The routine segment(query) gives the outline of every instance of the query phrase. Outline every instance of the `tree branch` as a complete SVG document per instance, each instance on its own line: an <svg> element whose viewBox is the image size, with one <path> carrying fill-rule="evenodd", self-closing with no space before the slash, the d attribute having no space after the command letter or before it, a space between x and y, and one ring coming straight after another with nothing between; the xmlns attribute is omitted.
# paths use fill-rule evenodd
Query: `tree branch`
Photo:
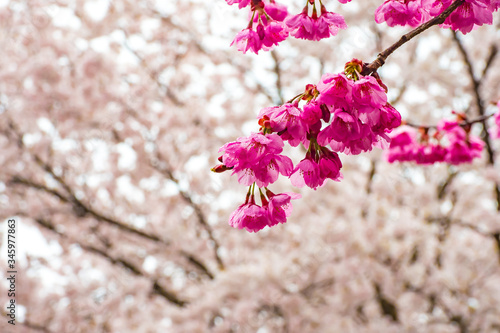
<svg viewBox="0 0 500 333"><path fill-rule="evenodd" d="M18 184L36 189L50 194L58 198L65 203L71 204L77 217L82 217L88 214L97 220L101 221L116 227L121 230L155 242L164 245L169 246L170 242L161 238L156 235L147 233L130 226L123 222L113 218L106 216L95 210L91 206L86 204L77 198L72 189L63 178L57 175L54 171L51 165L45 162L36 154L30 152L36 163L45 171L51 175L66 192L66 195L59 192L44 185L16 175L11 180L11 184ZM215 276L210 272L206 265L195 255L180 249L179 254L202 271L207 276L212 280ZM9 126L12 132L19 138L17 141L20 149L25 149L22 140L22 136L13 121L9 118ZM197 215L201 211L198 207Z"/></svg>
<svg viewBox="0 0 500 333"><path fill-rule="evenodd" d="M95 247L88 245L82 243L69 237L63 233L58 231L57 230L56 226L49 221L38 217L35 221L40 226L56 234L60 237L74 243L76 243L84 250L99 256L105 259L112 264L126 269L127 271L136 276L151 279L150 277L143 273L141 269L133 263L123 258L114 258L104 251ZM152 278L153 285L153 292L158 294L174 305L181 307L187 306L187 301L181 299L171 291L169 291L160 285L157 279Z"/></svg>
<svg viewBox="0 0 500 333"><path fill-rule="evenodd" d="M453 33L453 38L456 43L466 65L468 74L472 84L472 88L477 109L480 116L485 116L485 110L484 103L479 90L482 80L484 76L479 79L475 78L472 62L463 44L454 31ZM491 143L491 138L490 138L488 125L485 118L481 122L483 126L481 137L485 144L488 155L488 163L493 166L495 163L495 152ZM500 184L495 181L494 188L494 194L496 198L497 209L500 213ZM487 65L484 72L485 72L493 60L493 59L496 54L496 49L494 46L487 61Z"/></svg>
<svg viewBox="0 0 500 333"><path fill-rule="evenodd" d="M461 5L464 3L464 0L456 0L444 11L439 15L428 21L429 22L424 23L408 33L404 35L395 43L388 48L381 52L375 60L367 65L364 69L362 75L368 75L377 71L377 69L384 65L385 61L393 52L416 36L433 26L436 25L442 24L451 13Z"/></svg>
<svg viewBox="0 0 500 333"><path fill-rule="evenodd" d="M217 240L213 235L213 231L212 229L206 220L205 216L201 208L198 204L194 202L191 196L188 192L184 191L179 188L179 193L181 197L188 205L192 207L197 217L199 224L204 228L214 245L214 256L218 264L219 269L224 270L224 264L218 252L220 246ZM166 161L158 150L155 143L155 151L156 153L152 162L151 165L154 168L173 182L179 185L179 182L175 176L174 176L173 172Z"/></svg>

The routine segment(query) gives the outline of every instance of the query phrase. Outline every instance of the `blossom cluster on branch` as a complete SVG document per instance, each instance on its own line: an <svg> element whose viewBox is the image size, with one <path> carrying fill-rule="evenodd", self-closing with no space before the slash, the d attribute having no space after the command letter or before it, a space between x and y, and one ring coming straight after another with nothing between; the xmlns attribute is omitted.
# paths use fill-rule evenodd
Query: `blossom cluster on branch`
<svg viewBox="0 0 500 333"><path fill-rule="evenodd" d="M344 72L336 74L324 74L317 85L308 84L304 92L282 105L264 108L259 113L260 132L226 144L219 151L221 164L213 168L214 172L232 171L238 178L239 183L249 187L245 202L230 216L230 225L253 232L284 222L291 212L290 201L300 196L288 193L275 195L266 187L278 180L279 174L289 178L292 184L297 187L307 186L315 190L324 185L327 179L338 181L342 180L340 153L355 155L372 150L373 147L388 148L387 158L389 162L402 161L412 161L422 165L443 162L456 165L470 162L474 159L480 157L485 144L481 139L470 134L471 124L464 114L459 114L457 121L441 121L431 136L428 128L420 127L420 136L415 129L403 128L390 138L391 131L401 125L401 115L387 100L387 88L382 82L376 70L384 63L386 57L404 43L406 38L401 43L393 45L377 66L354 59L345 65ZM250 23L234 40L239 50L245 52L251 50L257 54L260 49L268 50L291 35L297 38L319 40L336 34L338 30L348 28L342 16L328 11L320 0L321 14L318 18L315 0L308 0L301 14L291 16L285 7L272 0L225 0L229 4L238 4L239 8L250 7ZM440 25L467 33L477 26L492 23L492 12L500 8L500 0L466 0L454 2L450 0L386 0L375 12L376 23L387 22L388 26L403 25L417 26L433 18L437 18L429 26L444 22ZM301 144L307 149L304 159L294 166L290 158L282 154L285 141L294 148ZM260 191L261 207L255 203L255 186ZM351 0L338 0L345 4ZM313 7L309 17L309 6Z"/></svg>
<svg viewBox="0 0 500 333"><path fill-rule="evenodd" d="M339 29L347 29L347 25L342 15L328 11L323 3L319 0L318 11L315 0L306 0L306 4L301 13L293 15L288 13L287 7L272 0L225 0L229 4L237 4L240 9L250 7L250 20L248 26L237 34L231 45L236 44L238 50L244 53L250 50L257 54L260 50L267 51L285 39L290 35L297 38L317 41L328 37L337 35ZM375 20L378 24L385 22L390 26L407 26L416 27L439 15L452 4L453 0L387 0L375 10ZM465 0L440 26L444 28L449 28L460 31L465 34L484 24L492 24L493 18L492 13L500 8L500 0ZM352 0L338 0L344 4Z"/></svg>
<svg viewBox="0 0 500 333"><path fill-rule="evenodd" d="M371 76L362 75L363 63L355 58L346 64L344 72L336 74L325 74L317 85L307 84L305 91L282 105L262 109L259 114L260 131L226 144L218 150L223 154L219 159L222 164L212 168L216 173L230 170L237 176L240 183L249 187L246 201L231 215L230 225L253 232L284 222L291 211L290 199L299 199L298 195L287 193L275 195L266 187L278 180L279 174L290 178L292 185L299 187L307 186L313 189L323 186L327 179L338 181L342 180L340 153L355 155L372 150L373 147L385 147L390 140L388 134L401 124L401 116L387 101L386 88L377 75ZM303 144L307 149L305 156L295 167L290 158L282 154L285 141L293 147ZM255 185L259 188L262 206L255 205ZM262 187L269 198L261 191Z"/></svg>
<svg viewBox="0 0 500 333"><path fill-rule="evenodd" d="M389 26L410 26L415 27L440 14L452 4L453 0L386 0L382 5L378 7L375 13L375 21L378 23L386 22ZM441 27L460 31L465 34L469 32L478 26L485 24L492 24L493 18L492 13L500 7L500 1L496 0L465 0L445 21Z"/></svg>
<svg viewBox="0 0 500 333"><path fill-rule="evenodd" d="M265 1L261 0L225 0L229 4L238 4L239 8L250 7L250 21L247 27L238 33L231 45L235 43L238 49L244 53L250 50L257 54L260 49L267 51L275 45L284 40L290 35L296 38L312 40L316 41L336 35L340 29L346 29L347 26L342 15L327 11L326 7L319 0L319 16L315 0L307 0L305 6L300 14L294 15L289 15L287 7L272 0ZM342 3L346 3L352 0L338 0ZM311 11L311 15L309 15L310 7L312 7Z"/></svg>
<svg viewBox="0 0 500 333"><path fill-rule="evenodd" d="M454 121L441 120L436 128L422 127L417 130L408 126L403 126L400 131L392 136L392 140L389 148L387 152L387 158L389 162L401 162L412 161L418 164L431 164L440 162L444 162L455 165L470 162L474 159L480 157L485 143L478 137L470 134L471 124L466 122L466 118L465 114L458 114L458 120Z"/></svg>

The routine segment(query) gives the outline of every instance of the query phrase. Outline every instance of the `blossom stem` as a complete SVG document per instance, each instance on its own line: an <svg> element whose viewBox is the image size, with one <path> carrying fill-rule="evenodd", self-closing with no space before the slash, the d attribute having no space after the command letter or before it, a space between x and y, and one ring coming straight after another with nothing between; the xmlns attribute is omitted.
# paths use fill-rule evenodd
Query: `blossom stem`
<svg viewBox="0 0 500 333"><path fill-rule="evenodd" d="M441 24L445 21L447 17L461 5L464 3L464 0L456 0L444 11L439 15L415 28L415 29L404 35L395 43L388 48L381 52L376 59L372 62L365 66L362 73L364 75L369 75L377 71L377 69L384 65L386 59L397 49L421 33L433 26Z"/></svg>
<svg viewBox="0 0 500 333"><path fill-rule="evenodd" d="M254 10L252 14L252 16L249 23L247 27L247 29L251 29L252 28L255 15L256 11Z"/></svg>

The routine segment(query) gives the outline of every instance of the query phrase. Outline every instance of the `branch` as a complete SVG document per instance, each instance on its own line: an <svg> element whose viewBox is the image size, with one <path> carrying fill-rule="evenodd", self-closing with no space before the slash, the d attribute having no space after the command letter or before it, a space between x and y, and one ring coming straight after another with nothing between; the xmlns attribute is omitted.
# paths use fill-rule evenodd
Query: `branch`
<svg viewBox="0 0 500 333"><path fill-rule="evenodd" d="M29 187L46 192L58 198L65 203L71 204L77 217L82 217L88 214L97 220L114 226L121 230L164 245L169 246L170 242L163 239L153 234L150 234L129 226L125 223L110 217L108 217L94 210L91 206L84 203L76 197L72 189L63 178L57 175L54 171L51 165L45 162L36 154L30 152L38 165L44 170L51 175L66 192L66 195L62 194L56 190L48 188L47 186L32 181L19 176L14 176L10 183L23 185ZM179 251L180 256L186 258L191 263L197 267L207 276L212 280L215 276L210 272L206 265L198 258L195 255L183 250ZM9 126L12 132L19 138L17 141L20 149L25 149L22 140L22 136L20 132L13 121L9 117Z"/></svg>
<svg viewBox="0 0 500 333"><path fill-rule="evenodd" d="M477 109L480 116L485 116L485 108L479 89L484 75L479 79L475 79L472 62L465 48L455 32L453 32L453 38L457 45L467 67L470 80L471 80L473 92ZM483 127L481 137L485 144L488 155L488 163L493 166L495 163L495 152L492 146L487 123L486 118L481 121ZM494 183L494 189L497 205L497 211L500 211L500 183ZM490 52L484 72L485 74L496 54L497 50L495 46L493 46Z"/></svg>
<svg viewBox="0 0 500 333"><path fill-rule="evenodd" d="M404 44L421 33L433 26L436 25L442 24L451 13L461 5L464 3L464 0L456 0L444 11L439 15L428 21L429 22L424 23L408 33L402 36L399 41L395 43L388 48L381 52L375 60L366 66L363 71L362 75L368 75L377 71L377 69L384 65L386 59L396 50Z"/></svg>
<svg viewBox="0 0 500 333"><path fill-rule="evenodd" d="M44 228L56 234L60 237L74 243L76 243L84 250L102 257L112 264L124 268L133 275L140 277L151 278L143 273L141 269L133 263L122 258L114 258L104 251L92 246L83 244L76 240L72 239L63 233L58 231L57 230L56 226L49 221L41 218L38 218L34 221ZM160 286L157 279L153 279L153 291L175 305L183 308L188 302L180 299L172 292Z"/></svg>
<svg viewBox="0 0 500 333"><path fill-rule="evenodd" d="M382 294L380 286L376 283L374 283L374 287L376 294L376 298L379 303L381 309L383 314L389 316L394 322L398 322L399 321L398 316L398 310L395 304L389 300Z"/></svg>
<svg viewBox="0 0 500 333"><path fill-rule="evenodd" d="M484 68L482 73L482 77L484 77L487 73L491 66L495 58L498 53L498 47L494 44L492 44L490 48L490 52L488 58L487 56L486 64ZM482 79L480 83L484 82L482 81Z"/></svg>
<svg viewBox="0 0 500 333"><path fill-rule="evenodd" d="M121 230L164 245L169 246L171 242L161 239L155 235L146 233L117 220L105 216L95 211L94 210L75 198L68 198L57 191L46 187L46 186L18 176L14 176L10 184L17 184L36 189L52 195L58 198L62 201L73 205L73 209L78 217L82 217L88 214L95 218L96 220L101 221L114 226ZM183 250L179 251L180 256L185 258L189 262L195 266L211 279L215 278L213 275L208 269L195 255Z"/></svg>
<svg viewBox="0 0 500 333"><path fill-rule="evenodd" d="M284 99L282 90L281 73L280 62L278 58L277 52L275 50L271 50L273 51L270 51L272 57L274 61L274 72L276 75L276 86L279 98L278 104L280 105L284 103Z"/></svg>
<svg viewBox="0 0 500 333"><path fill-rule="evenodd" d="M437 197L440 201L441 200L445 197L447 189L458 174L458 171L450 171L450 168L448 168L448 176L444 182L440 183L437 189Z"/></svg>
<svg viewBox="0 0 500 333"><path fill-rule="evenodd" d="M179 188L179 193L181 197L188 205L192 207L197 217L199 224L204 228L214 245L214 256L218 264L219 270L224 270L224 264L221 258L218 253L220 246L217 240L213 235L213 230L207 222L204 214L200 206L194 202L190 194L186 191L184 191ZM173 182L179 185L179 182L174 175L172 170L157 148L156 143L155 145L156 156L154 156L155 160L152 160L151 166L154 168Z"/></svg>

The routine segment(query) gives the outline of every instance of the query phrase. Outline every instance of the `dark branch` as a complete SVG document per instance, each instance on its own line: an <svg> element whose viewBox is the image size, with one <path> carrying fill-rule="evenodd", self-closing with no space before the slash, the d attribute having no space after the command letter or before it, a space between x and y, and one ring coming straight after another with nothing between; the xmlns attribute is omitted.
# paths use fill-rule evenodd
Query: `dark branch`
<svg viewBox="0 0 500 333"><path fill-rule="evenodd" d="M463 58L466 65L468 74L472 84L472 88L478 113L481 117L485 116L485 106L479 90L482 80L484 76L479 79L475 78L472 62L463 44L454 31L453 33L453 37ZM483 126L481 137L485 144L488 155L488 163L493 166L495 163L495 152L492 145L487 121L485 117L481 122ZM497 211L500 211L500 183L494 183L494 192L497 204ZM496 54L496 48L494 47L491 52L484 73L486 71Z"/></svg>
<svg viewBox="0 0 500 333"><path fill-rule="evenodd" d="M382 294L380 286L374 282L374 286L376 294L376 298L379 303L381 309L383 314L390 317L394 322L398 322L399 321L398 316L398 311L394 303L389 300Z"/></svg>
<svg viewBox="0 0 500 333"><path fill-rule="evenodd" d="M197 217L198 223L204 228L214 245L214 256L218 264L219 269L224 270L224 264L218 253L220 246L218 242L213 235L213 231L212 229L206 220L205 216L200 206L194 202L191 196L188 192L179 189L179 193L181 197L188 205L192 207ZM179 184L179 182L175 176L174 176L173 172L166 161L158 150L156 148L156 153L155 160L153 160L151 164L153 168L154 168L174 183Z"/></svg>
<svg viewBox="0 0 500 333"><path fill-rule="evenodd" d="M284 100L282 89L281 74L280 62L277 54L275 50L273 50L270 52L274 62L274 72L276 75L276 87L279 98L278 104L280 105L283 104Z"/></svg>
<svg viewBox="0 0 500 333"><path fill-rule="evenodd" d="M66 192L66 194L61 193L44 185L32 181L19 176L14 176L11 181L12 184L18 184L37 189L50 194L58 198L63 202L71 204L77 217L82 217L88 214L97 220L114 226L121 230L155 242L169 246L170 242L160 238L158 236L141 231L113 218L104 215L94 210L91 206L84 203L77 198L72 189L63 178L57 175L54 171L51 165L45 162L36 154L30 152L38 165L53 177ZM213 275L203 263L194 255L180 249L179 254L200 269L206 275L213 280ZM12 133L19 138L23 138L13 121L10 118L9 125ZM19 148L25 149L21 139Z"/></svg>
<svg viewBox="0 0 500 333"><path fill-rule="evenodd" d="M437 197L440 201L441 200L445 197L447 189L450 185L454 179L458 174L458 172L454 171L449 171L448 176L445 181L440 184L437 189Z"/></svg>
<svg viewBox="0 0 500 333"><path fill-rule="evenodd" d="M439 15L428 21L429 22L424 23L408 33L402 36L399 41L398 41L380 53L374 61L367 65L362 74L364 75L368 75L377 71L377 69L384 65L386 59L396 50L410 40L431 27L435 25L442 24L451 13L461 5L463 4L464 0L456 0L444 11Z"/></svg>
<svg viewBox="0 0 500 333"><path fill-rule="evenodd" d="M487 56L486 64L484 68L482 73L482 77L484 77L487 73L489 69L490 69L492 64L495 59L495 58L498 53L498 47L494 44L492 44L490 48L490 52L488 58ZM483 82L482 80L481 83Z"/></svg>
<svg viewBox="0 0 500 333"><path fill-rule="evenodd" d="M180 307L186 306L187 302L178 298L173 292L167 290L159 285L157 280L148 276L142 272L142 270L133 263L122 258L114 258L104 251L95 247L88 245L82 243L69 237L63 233L57 231L56 227L50 221L39 218L34 220L42 227L55 233L60 237L71 242L76 243L84 250L99 256L105 259L112 264L124 268L133 275L150 279L153 281L153 291L163 297L170 302Z"/></svg>

